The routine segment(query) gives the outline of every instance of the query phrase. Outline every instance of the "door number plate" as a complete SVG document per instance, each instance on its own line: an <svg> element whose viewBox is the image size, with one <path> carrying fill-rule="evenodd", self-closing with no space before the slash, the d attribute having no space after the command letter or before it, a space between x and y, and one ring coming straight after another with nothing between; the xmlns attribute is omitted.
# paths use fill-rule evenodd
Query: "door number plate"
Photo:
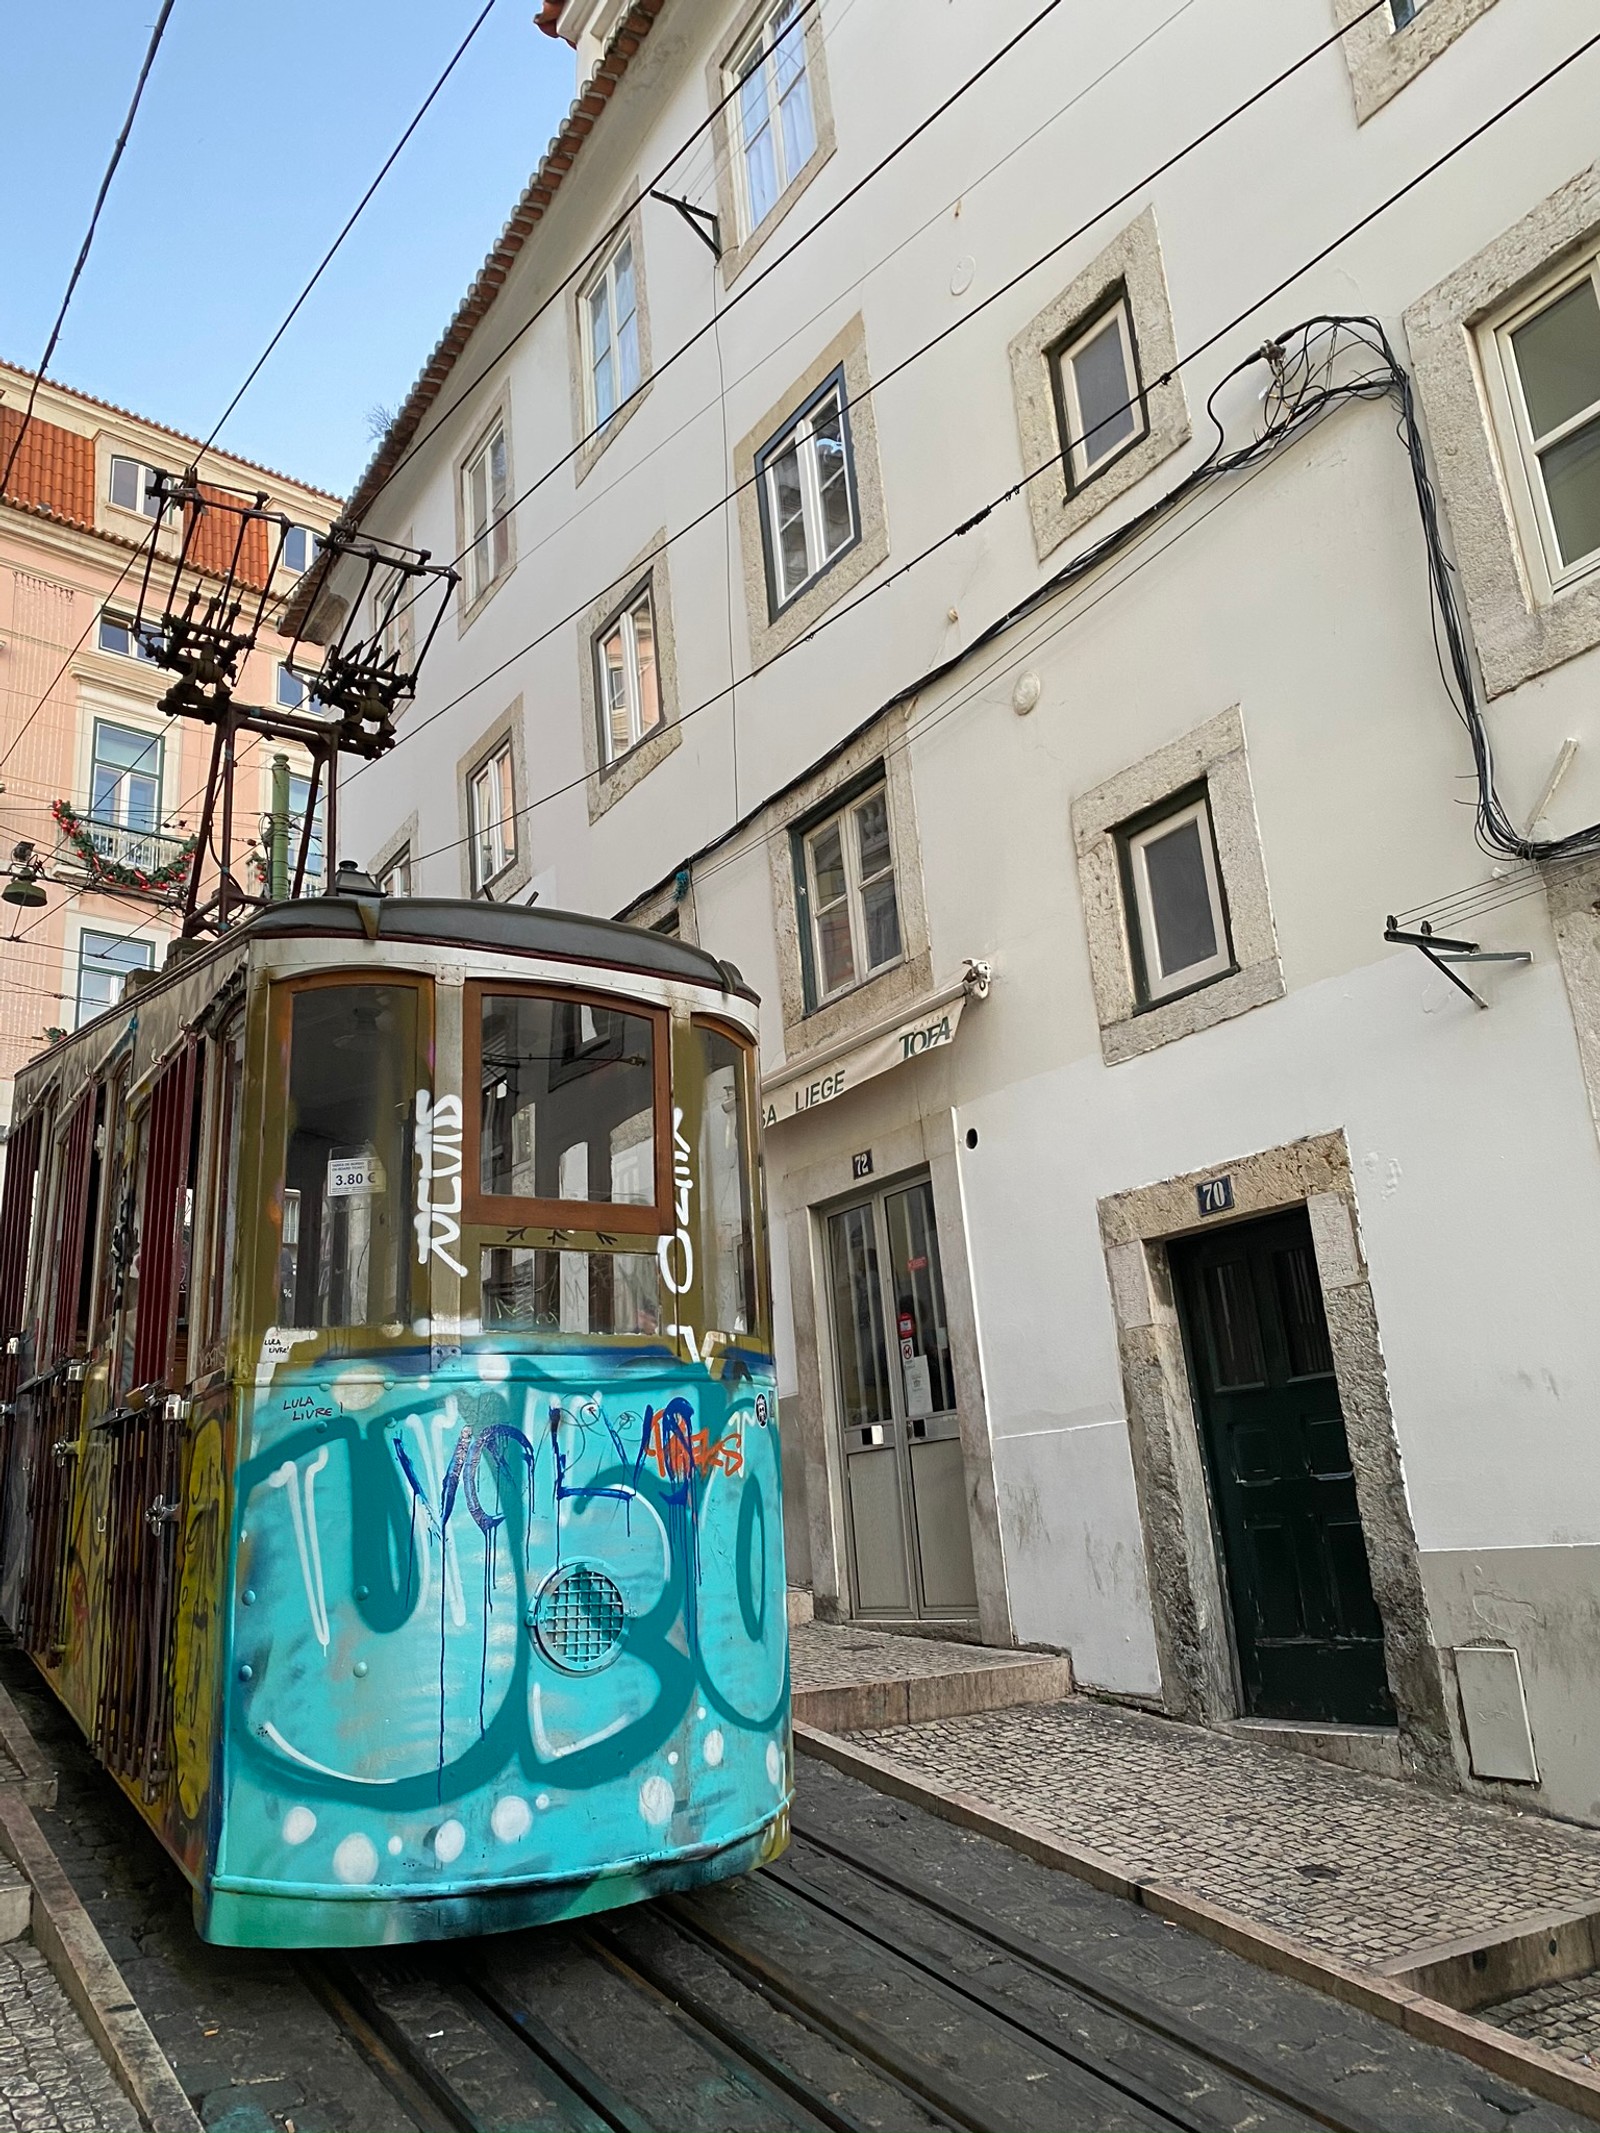
<svg viewBox="0 0 1600 2133"><path fill-rule="evenodd" d="M1235 1204L1231 1174L1224 1175L1200 1183L1195 1187L1199 1213L1204 1217L1231 1210Z"/></svg>

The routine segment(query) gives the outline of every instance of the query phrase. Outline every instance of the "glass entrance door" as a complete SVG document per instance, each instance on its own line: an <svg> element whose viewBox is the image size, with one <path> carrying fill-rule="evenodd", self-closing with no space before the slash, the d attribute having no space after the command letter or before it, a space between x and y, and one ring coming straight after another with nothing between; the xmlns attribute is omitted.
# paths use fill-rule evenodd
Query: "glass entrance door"
<svg viewBox="0 0 1600 2133"><path fill-rule="evenodd" d="M925 1179L873 1193L827 1217L827 1252L855 1614L864 1617L972 1616L977 1607L954 1377L931 1183Z"/></svg>

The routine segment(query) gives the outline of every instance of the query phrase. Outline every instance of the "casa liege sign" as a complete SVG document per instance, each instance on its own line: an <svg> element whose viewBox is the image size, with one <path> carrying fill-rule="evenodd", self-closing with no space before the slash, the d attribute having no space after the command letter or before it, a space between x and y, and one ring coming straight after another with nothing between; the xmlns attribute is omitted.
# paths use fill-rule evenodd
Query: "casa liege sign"
<svg viewBox="0 0 1600 2133"><path fill-rule="evenodd" d="M804 1073L780 1077L763 1090L763 1117L766 1128L832 1101L875 1076L953 1042L967 997L962 993L885 1034Z"/></svg>

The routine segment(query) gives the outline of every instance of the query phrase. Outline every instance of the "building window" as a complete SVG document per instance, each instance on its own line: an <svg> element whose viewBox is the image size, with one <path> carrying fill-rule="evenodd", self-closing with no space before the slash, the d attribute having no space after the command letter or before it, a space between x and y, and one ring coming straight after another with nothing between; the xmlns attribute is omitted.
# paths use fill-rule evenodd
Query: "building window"
<svg viewBox="0 0 1600 2133"><path fill-rule="evenodd" d="M817 138L799 0L780 0L765 16L731 68L738 141L744 235L748 235L766 219L816 150Z"/></svg>
<svg viewBox="0 0 1600 2133"><path fill-rule="evenodd" d="M277 665L275 691L277 704L282 708L294 710L304 708L308 699L308 687L291 669L288 665L281 662Z"/></svg>
<svg viewBox="0 0 1600 2133"><path fill-rule="evenodd" d="M80 935L77 992L77 1027L119 1002L129 971L154 968L155 948L153 942L86 930Z"/></svg>
<svg viewBox="0 0 1600 2133"><path fill-rule="evenodd" d="M841 369L810 399L796 420L757 455L759 493L771 615L775 615L856 542L859 532L843 374Z"/></svg>
<svg viewBox="0 0 1600 2133"><path fill-rule="evenodd" d="M148 835L159 827L163 744L160 737L97 720L94 726L90 789L90 812L93 822Z"/></svg>
<svg viewBox="0 0 1600 2133"><path fill-rule="evenodd" d="M504 426L498 423L467 462L462 473L467 552L467 595L469 604L474 604L507 569L510 561L509 462Z"/></svg>
<svg viewBox="0 0 1600 2133"><path fill-rule="evenodd" d="M649 584L637 589L619 614L601 632L595 643L602 760L608 765L617 761L660 726L662 713L652 596Z"/></svg>
<svg viewBox="0 0 1600 2133"><path fill-rule="evenodd" d="M110 461L108 492L109 501L117 508L155 518L161 516L162 506L158 494L152 494L152 487L161 477L158 469L134 459L113 455Z"/></svg>
<svg viewBox="0 0 1600 2133"><path fill-rule="evenodd" d="M292 772L289 781L289 818L288 863L291 880L298 860L301 839L310 797L311 783L309 776ZM305 878L307 882L322 880L325 868L324 845L325 805L319 795L307 851Z"/></svg>
<svg viewBox="0 0 1600 2133"><path fill-rule="evenodd" d="M1402 30L1412 22L1426 3L1426 0L1390 0L1390 9L1395 31Z"/></svg>
<svg viewBox="0 0 1600 2133"><path fill-rule="evenodd" d="M1125 291L1119 287L1110 302L1048 353L1062 450L1072 491L1082 487L1122 452L1145 436L1148 430L1131 315Z"/></svg>
<svg viewBox="0 0 1600 2133"><path fill-rule="evenodd" d="M1208 800L1203 790L1165 807L1154 819L1126 826L1118 834L1123 864L1128 931L1138 995L1144 1005L1159 1002L1228 974L1235 968Z"/></svg>
<svg viewBox="0 0 1600 2133"><path fill-rule="evenodd" d="M406 843L395 853L378 877L378 883L381 893L389 897L409 897L413 892L413 872L410 846Z"/></svg>
<svg viewBox="0 0 1600 2133"><path fill-rule="evenodd" d="M582 310L586 381L586 411L591 429L602 428L638 389L641 381L640 343L632 236L623 238L584 294Z"/></svg>
<svg viewBox="0 0 1600 2133"><path fill-rule="evenodd" d="M298 576L306 571L321 552L322 541L313 528L291 523L284 536L280 565Z"/></svg>
<svg viewBox="0 0 1600 2133"><path fill-rule="evenodd" d="M1600 260L1590 259L1580 273L1500 325L1497 337L1534 532L1554 590L1600 565Z"/></svg>
<svg viewBox="0 0 1600 2133"><path fill-rule="evenodd" d="M797 877L805 919L807 1009L813 1009L901 960L902 944L886 786L880 783L842 808L796 833Z"/></svg>
<svg viewBox="0 0 1600 2133"><path fill-rule="evenodd" d="M408 670L412 652L412 632L410 579L404 571L392 570L379 574L375 580L372 595L372 636L385 664L402 673Z"/></svg>
<svg viewBox="0 0 1600 2133"><path fill-rule="evenodd" d="M98 624L98 646L102 651L147 662L156 661L161 633L151 628L138 628L130 621L119 618L109 613L101 613Z"/></svg>
<svg viewBox="0 0 1600 2133"><path fill-rule="evenodd" d="M470 775L468 786L473 886L476 892L487 888L514 863L517 855L516 809L512 746L509 737Z"/></svg>

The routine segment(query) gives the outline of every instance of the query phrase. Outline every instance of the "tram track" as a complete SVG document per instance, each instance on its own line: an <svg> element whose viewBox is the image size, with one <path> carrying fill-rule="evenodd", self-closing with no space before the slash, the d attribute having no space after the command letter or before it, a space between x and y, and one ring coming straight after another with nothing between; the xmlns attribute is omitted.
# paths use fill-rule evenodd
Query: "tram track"
<svg viewBox="0 0 1600 2133"><path fill-rule="evenodd" d="M658 2133L681 2126L713 2133L868 2133L926 2127L985 2133L1175 2128L1191 2133L1318 2127L1333 2133L1384 2133L1379 2122L1293 2070L1216 2035L1200 2019L978 1911L882 1853L802 1821L790 1855L745 1882L503 1940L299 1958L306 1983L420 2133L506 2133L533 2126L563 2133Z"/></svg>

